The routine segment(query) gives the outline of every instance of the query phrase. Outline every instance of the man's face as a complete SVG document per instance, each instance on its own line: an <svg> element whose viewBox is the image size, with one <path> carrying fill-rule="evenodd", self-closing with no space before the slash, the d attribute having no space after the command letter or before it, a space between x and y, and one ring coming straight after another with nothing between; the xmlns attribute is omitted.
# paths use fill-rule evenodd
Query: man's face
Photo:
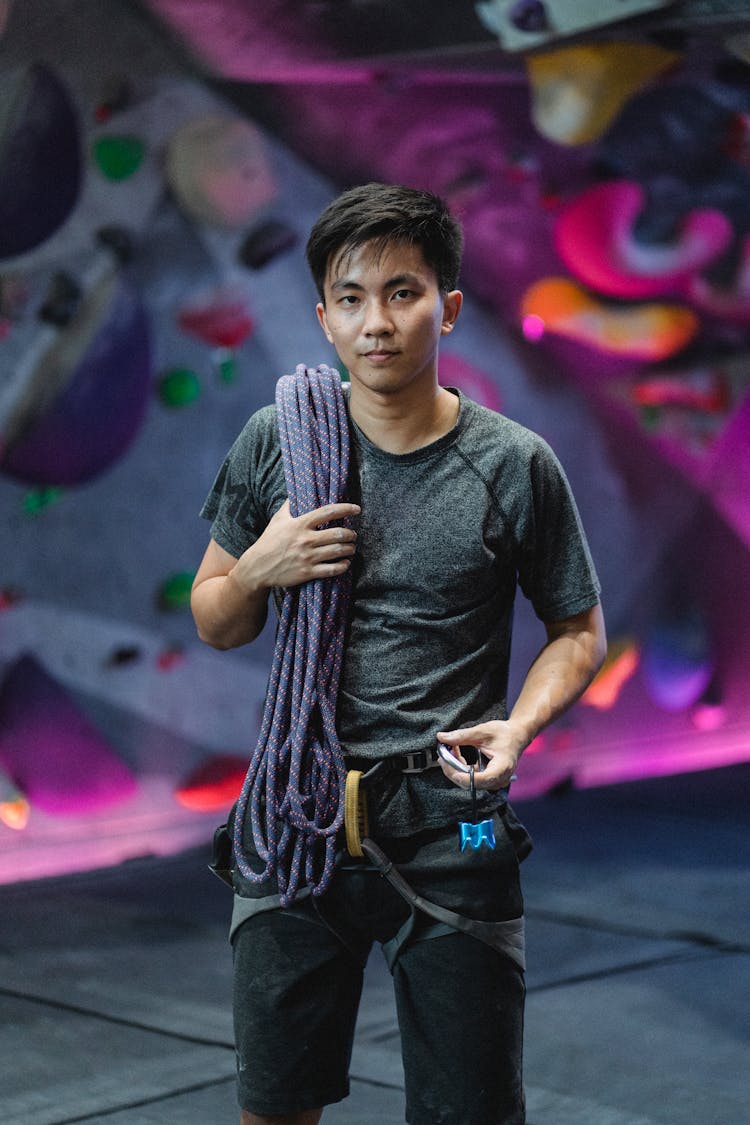
<svg viewBox="0 0 750 1125"><path fill-rule="evenodd" d="M349 372L353 386L384 394L394 394L416 383L431 385L437 382L437 356L440 337L451 331L461 306L461 292L442 294L434 270L426 264L420 248L401 243L388 244L381 252L370 242L329 263L324 288L325 301L315 307L323 330Z"/></svg>

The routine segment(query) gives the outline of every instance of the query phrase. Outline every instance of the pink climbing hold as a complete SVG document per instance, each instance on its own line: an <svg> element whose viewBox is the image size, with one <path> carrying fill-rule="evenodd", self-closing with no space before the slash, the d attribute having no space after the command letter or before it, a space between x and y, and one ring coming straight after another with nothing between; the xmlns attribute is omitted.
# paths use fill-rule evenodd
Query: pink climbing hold
<svg viewBox="0 0 750 1125"><path fill-rule="evenodd" d="M460 356L449 353L442 353L439 362L439 376L441 385L455 387L479 404L495 411L501 411L501 395L498 387L490 376L467 362Z"/></svg>
<svg viewBox="0 0 750 1125"><path fill-rule="evenodd" d="M10 669L0 689L0 764L32 805L51 815L77 815L109 807L131 796L138 786L133 773L89 720L65 689L30 654L20 658Z"/></svg>
<svg viewBox="0 0 750 1125"><path fill-rule="evenodd" d="M637 241L633 233L634 223L644 208L644 191L639 184L628 181L611 181L588 188L563 210L556 225L555 236L557 251L570 272L586 285L603 294L630 299L647 298L683 289L690 276L705 269L730 243L733 231L730 221L719 211L712 209L696 209L686 216L676 241L669 244L648 244Z"/></svg>
<svg viewBox="0 0 750 1125"><path fill-rule="evenodd" d="M179 313L178 322L181 328L211 346L232 349L240 346L254 331L255 325L244 302L236 297L225 297L219 296L206 303L186 308Z"/></svg>

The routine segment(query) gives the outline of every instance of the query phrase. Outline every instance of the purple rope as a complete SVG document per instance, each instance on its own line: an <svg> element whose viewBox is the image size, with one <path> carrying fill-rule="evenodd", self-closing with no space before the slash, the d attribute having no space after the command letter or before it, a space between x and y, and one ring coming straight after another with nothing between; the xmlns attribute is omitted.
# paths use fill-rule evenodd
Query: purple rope
<svg viewBox="0 0 750 1125"><path fill-rule="evenodd" d="M324 893L333 875L337 833L343 822L343 798L346 768L334 724L351 579L350 568L340 577L312 580L285 590L260 732L237 805L234 830L234 851L240 874L255 884L275 873L283 907L295 900L302 877L315 895ZM344 499L349 461L348 423L339 372L324 365L312 370L299 365L294 375L282 376L276 387L276 402L281 451L292 517ZM244 825L249 811L255 849L265 867L257 872L249 865L243 844Z"/></svg>

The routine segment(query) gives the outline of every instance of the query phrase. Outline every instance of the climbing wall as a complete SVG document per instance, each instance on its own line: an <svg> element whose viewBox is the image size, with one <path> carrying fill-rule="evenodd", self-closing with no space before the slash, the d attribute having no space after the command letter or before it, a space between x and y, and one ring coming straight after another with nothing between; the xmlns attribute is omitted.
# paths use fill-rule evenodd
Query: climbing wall
<svg viewBox="0 0 750 1125"><path fill-rule="evenodd" d="M363 59L310 8L304 37L281 17L261 27L246 4L205 5L176 0L151 5L159 20L118 0L31 0L5 7L0 44L0 514L0 881L49 874L205 841L230 804L255 739L272 643L271 629L248 651L218 654L197 643L186 600L208 533L197 513L228 447L248 414L273 398L276 380L299 363L337 362L318 327L302 247L313 219L341 186L370 177L412 183L446 195L466 229L465 312L441 358L441 379L542 433L558 452L572 480L603 584L611 646L605 671L581 703L528 751L515 794L716 765L747 758L750 711L744 686L750 665L747 592L750 575L748 205L750 84L742 49L721 37L652 47L641 42L547 47L500 64L445 67L430 58L404 64ZM495 42L489 5L452 5L456 42ZM512 682L516 687L542 641L538 624L522 602L517 614ZM404 15L403 34L416 35L422 25Z"/></svg>

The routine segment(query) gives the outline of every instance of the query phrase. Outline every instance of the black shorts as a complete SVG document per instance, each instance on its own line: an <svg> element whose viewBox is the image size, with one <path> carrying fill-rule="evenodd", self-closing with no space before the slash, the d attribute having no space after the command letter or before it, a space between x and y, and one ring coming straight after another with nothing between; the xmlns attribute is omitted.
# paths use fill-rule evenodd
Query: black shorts
<svg viewBox="0 0 750 1125"><path fill-rule="evenodd" d="M406 1085L406 1120L412 1125L522 1125L525 1119L522 1079L522 1045L525 986L523 971L510 957L487 944L412 910L400 895L367 863L347 861L338 869L327 892L319 898L308 896L280 910L266 887L246 883L235 871L236 905L232 939L234 954L234 1014L238 1069L238 1097L242 1108L259 1115L289 1114L339 1101L349 1094L348 1070L365 963L374 941L382 944L393 973ZM506 921L523 916L517 857L529 850L526 834L508 808L495 815L496 849L458 851L456 827L434 830L406 839L378 841L415 890L425 898L480 921Z"/></svg>

